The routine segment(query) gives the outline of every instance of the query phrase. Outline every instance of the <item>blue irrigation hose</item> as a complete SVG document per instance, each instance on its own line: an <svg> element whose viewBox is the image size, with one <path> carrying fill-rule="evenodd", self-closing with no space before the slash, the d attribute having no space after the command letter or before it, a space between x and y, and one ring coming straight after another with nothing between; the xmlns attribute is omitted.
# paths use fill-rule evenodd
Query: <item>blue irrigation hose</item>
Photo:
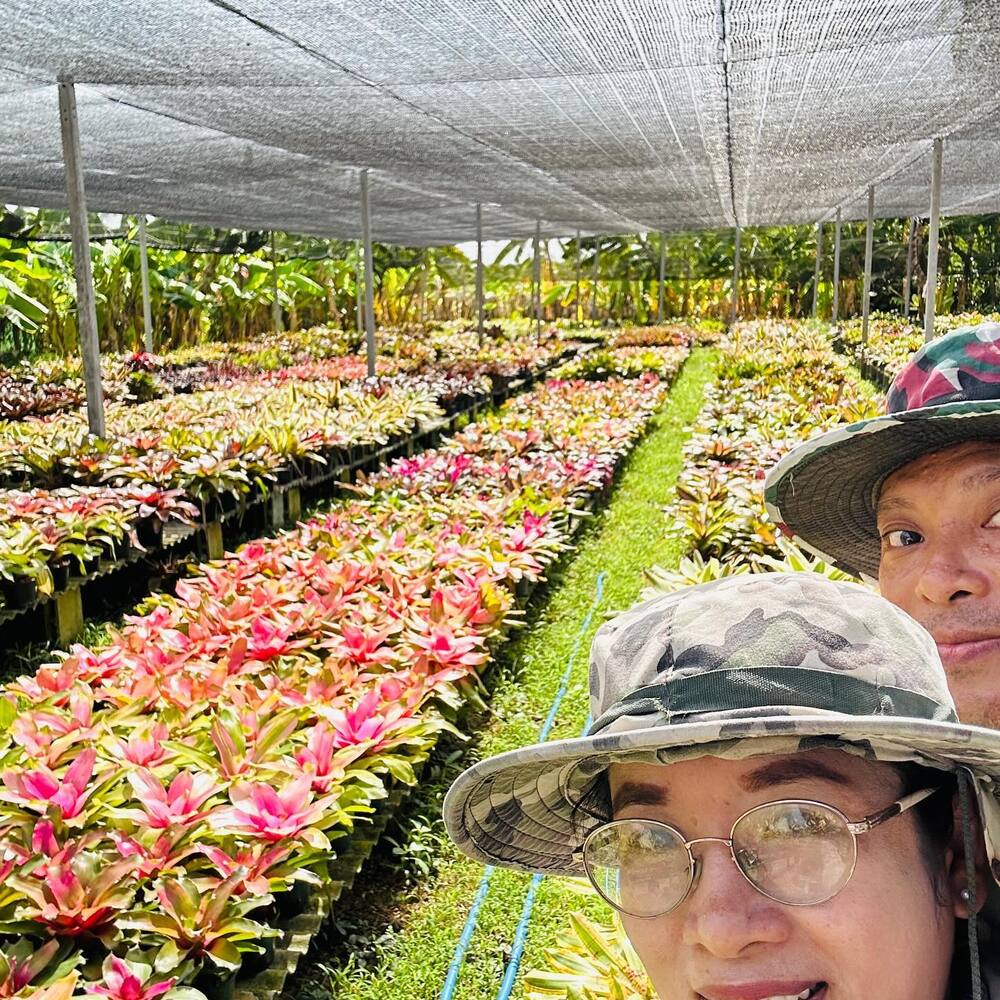
<svg viewBox="0 0 1000 1000"><path fill-rule="evenodd" d="M452 1000L463 963L477 926L479 913L487 895L492 877L496 870L494 866L487 866L481 879L461 935L448 968L443 987L439 995L439 1000ZM594 599L576 636L558 689L548 715L539 735L539 743L547 739L554 725L558 709L567 691L573 666L583 639L602 600L607 573L603 570L597 577ZM528 925L540 876L533 878L515 935L512 956L507 968L512 984L507 988L507 974L500 994L507 1000L519 967L520 955L523 951ZM514 962L515 951L518 958Z"/></svg>
<svg viewBox="0 0 1000 1000"><path fill-rule="evenodd" d="M508 1000L513 990L519 971L538 888L543 878L542 874L535 874L532 878L522 909L521 915L515 933L510 956L507 963L500 989L497 995L497 1000ZM584 735L591 725L592 717L589 716L583 731Z"/></svg>

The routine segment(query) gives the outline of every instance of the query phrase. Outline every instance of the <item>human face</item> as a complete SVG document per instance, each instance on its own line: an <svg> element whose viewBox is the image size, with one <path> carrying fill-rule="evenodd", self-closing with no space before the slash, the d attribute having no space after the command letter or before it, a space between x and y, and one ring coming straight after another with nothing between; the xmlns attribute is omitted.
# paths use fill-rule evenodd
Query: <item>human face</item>
<svg viewBox="0 0 1000 1000"><path fill-rule="evenodd" d="M794 906L774 902L753 888L738 870L724 844L708 843L692 847L702 863L698 882L676 910L654 918L622 917L626 930L661 1000L758 1000L804 996L818 1000L942 1000L946 996L958 906L951 905L952 880L948 881L948 905L939 900L927 868L912 813L906 813L857 838L858 856L854 876L836 896L818 905ZM708 757L666 765L634 764L613 765L610 775L614 819L647 818L670 824L687 839L727 837L735 819L753 806L784 797L827 802L855 821L886 806L901 793L895 768L835 750L816 751L733 760ZM950 868L954 861L950 849L941 866Z"/></svg>
<svg viewBox="0 0 1000 1000"><path fill-rule="evenodd" d="M879 592L920 622L935 638L962 721L993 727L1000 725L1000 478L1000 443L969 442L924 456L893 474L884 484L877 504L877 520L881 543Z"/></svg>

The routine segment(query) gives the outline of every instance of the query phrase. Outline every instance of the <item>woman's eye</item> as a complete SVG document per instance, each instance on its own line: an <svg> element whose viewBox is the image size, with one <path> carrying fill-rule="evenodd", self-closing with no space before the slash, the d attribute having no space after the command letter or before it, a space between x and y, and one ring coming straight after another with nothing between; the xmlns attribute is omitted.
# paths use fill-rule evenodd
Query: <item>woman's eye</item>
<svg viewBox="0 0 1000 1000"><path fill-rule="evenodd" d="M906 547L917 544L923 540L922 536L918 532L908 529L899 529L892 531L886 532L882 537L884 544L889 547Z"/></svg>
<svg viewBox="0 0 1000 1000"><path fill-rule="evenodd" d="M985 523L990 527L1000 527L1000 511L998 511Z"/></svg>

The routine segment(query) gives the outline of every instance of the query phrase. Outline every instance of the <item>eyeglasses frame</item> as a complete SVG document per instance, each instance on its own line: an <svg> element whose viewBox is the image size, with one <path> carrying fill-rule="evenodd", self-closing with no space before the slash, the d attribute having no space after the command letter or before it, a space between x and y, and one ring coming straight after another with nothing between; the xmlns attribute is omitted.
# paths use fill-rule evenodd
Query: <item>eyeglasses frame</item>
<svg viewBox="0 0 1000 1000"><path fill-rule="evenodd" d="M617 911L639 919L655 919L673 912L690 896L697 883L701 865L690 849L694 844L719 843L727 846L733 863L747 882L762 895L780 904L797 907L819 905L839 894L852 879L857 863L857 837L904 813L940 790L941 785L915 791L896 800L888 806L856 821L850 821L843 812L830 804L811 799L780 799L758 804L745 811L732 824L729 838L707 837L697 838L687 841L679 830L665 822L639 817L633 817L605 822L589 833L578 851L573 854L574 859L583 863L588 877L598 894ZM842 819L853 840L853 858L849 874L841 886L823 899L803 903L787 902L766 892L752 881L737 859L733 844L733 835L739 823L754 812L776 805L801 805L816 806L830 811ZM684 893L672 907L655 914L637 914L624 909L613 901L602 891L592 873L586 856L588 847L595 836L611 827L637 821L663 828L675 836L687 852L689 863L689 882Z"/></svg>

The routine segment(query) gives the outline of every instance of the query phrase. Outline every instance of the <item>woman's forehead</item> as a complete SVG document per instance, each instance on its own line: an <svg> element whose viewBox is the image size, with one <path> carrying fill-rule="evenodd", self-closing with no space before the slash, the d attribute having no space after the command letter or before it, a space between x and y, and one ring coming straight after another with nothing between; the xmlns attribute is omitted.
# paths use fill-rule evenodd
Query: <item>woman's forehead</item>
<svg viewBox="0 0 1000 1000"><path fill-rule="evenodd" d="M812 750L783 754L766 754L738 759L709 756L663 764L640 762L612 764L608 772L613 793L627 783L654 786L666 791L672 786L677 788L693 786L706 791L711 788L730 787L751 793L782 785L800 782L811 782L850 787L875 784L890 786L898 781L896 768L892 765L866 759L838 749L820 748Z"/></svg>

